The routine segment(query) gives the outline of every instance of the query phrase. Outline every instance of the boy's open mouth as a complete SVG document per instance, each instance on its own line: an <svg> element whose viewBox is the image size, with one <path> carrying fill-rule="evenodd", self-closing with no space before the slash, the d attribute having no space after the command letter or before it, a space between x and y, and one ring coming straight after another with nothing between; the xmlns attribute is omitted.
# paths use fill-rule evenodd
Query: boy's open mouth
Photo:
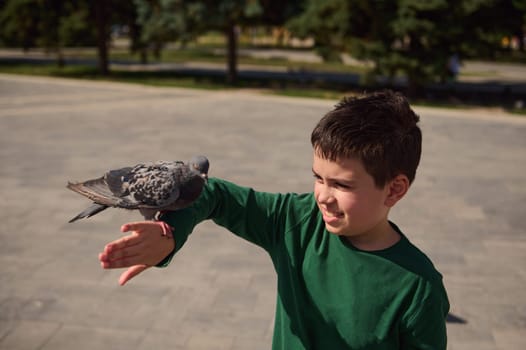
<svg viewBox="0 0 526 350"><path fill-rule="evenodd" d="M344 214L340 212L334 212L328 211L322 208L320 208L323 218L324 221L329 224L335 222L340 219L344 216Z"/></svg>

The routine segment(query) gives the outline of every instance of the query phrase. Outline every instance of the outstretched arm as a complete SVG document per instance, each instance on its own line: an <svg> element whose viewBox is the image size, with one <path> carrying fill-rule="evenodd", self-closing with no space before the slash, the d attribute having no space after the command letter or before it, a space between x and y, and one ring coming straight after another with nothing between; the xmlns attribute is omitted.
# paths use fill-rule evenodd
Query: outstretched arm
<svg viewBox="0 0 526 350"><path fill-rule="evenodd" d="M237 235L261 247L270 252L282 236L288 220L294 221L307 214L303 211L296 212L289 208L292 194L285 195L257 192L249 188L239 186L223 180L211 178L200 197L192 206L180 210L167 212L161 216L162 222L143 222L127 224L123 226L122 231L133 233L107 245L100 255L99 259L103 268L118 268L131 267L121 275L120 283L123 284L150 266L158 265L165 266L169 263L174 254L183 246L196 225L205 220L210 219ZM162 235L162 223L172 226L174 239L168 239ZM311 196L307 195L302 199L313 203ZM287 215L280 215L286 211Z"/></svg>
<svg viewBox="0 0 526 350"><path fill-rule="evenodd" d="M131 279L148 268L159 263L174 250L175 244L173 238L166 236L160 223L149 221L124 224L121 228L121 232L131 232L131 233L106 245L103 251L99 255L99 259L101 266L105 269L123 268L128 267L126 271L122 273L119 280L119 284L123 285Z"/></svg>

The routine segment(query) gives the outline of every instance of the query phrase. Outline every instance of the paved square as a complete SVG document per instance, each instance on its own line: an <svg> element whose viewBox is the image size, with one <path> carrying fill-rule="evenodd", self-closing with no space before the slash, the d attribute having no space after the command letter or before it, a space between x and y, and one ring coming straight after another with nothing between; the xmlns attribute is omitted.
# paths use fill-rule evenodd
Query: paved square
<svg viewBox="0 0 526 350"><path fill-rule="evenodd" d="M104 271L99 267L97 255L105 243L118 237L121 223L139 219L139 215L114 209L71 225L66 222L87 205L88 201L65 188L66 182L99 176L105 169L154 160L187 159L195 153L206 154L211 161L210 174L264 191L301 192L312 190L310 132L317 121L336 101L286 98L231 91L221 92L147 87L122 84L0 75L0 345L0 349L248 349L270 349L275 299L275 275L266 253L209 222L201 224L167 269L151 269L122 287L117 286L118 271ZM448 326L450 350L509 350L526 348L526 118L507 116L497 111L452 111L418 107L424 136L423 160L414 185L407 197L396 207L392 217L416 245L426 252L443 274L451 303L451 321Z"/></svg>

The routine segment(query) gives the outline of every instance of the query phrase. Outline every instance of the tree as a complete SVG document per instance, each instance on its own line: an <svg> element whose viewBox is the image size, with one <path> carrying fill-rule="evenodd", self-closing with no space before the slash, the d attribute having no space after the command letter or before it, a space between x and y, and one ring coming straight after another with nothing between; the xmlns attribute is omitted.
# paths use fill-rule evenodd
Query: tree
<svg viewBox="0 0 526 350"><path fill-rule="evenodd" d="M9 0L5 4L0 15L0 26L4 28L1 39L5 45L21 47L25 50L35 47L40 47L57 54L57 65L64 66L63 47L77 44L79 39L83 37L84 43L92 44L89 38L94 38L87 23L88 11L86 3L75 1L43 0Z"/></svg>
<svg viewBox="0 0 526 350"><path fill-rule="evenodd" d="M149 43L159 50L169 41L187 42L208 31L221 31L225 36L227 44L227 81L233 85L237 79L237 43L239 26L262 15L262 8L259 0L203 0L199 1L185 0L135 0L138 10L138 20L144 29L142 38L143 42Z"/></svg>
<svg viewBox="0 0 526 350"><path fill-rule="evenodd" d="M516 36L519 38L519 47L522 52L526 51L525 50L526 42L525 44L526 38L526 0L513 0L512 2L513 6L517 11L520 18L519 23L520 28L516 28L515 31Z"/></svg>
<svg viewBox="0 0 526 350"><path fill-rule="evenodd" d="M314 39L315 49L320 56L326 61L335 60L339 60L340 53L346 50L344 42L345 36L349 33L353 32L350 27L352 23L358 30L363 25L366 29L370 23L362 23L362 17L354 16L356 12L350 8L352 1L342 0L329 0L323 1L307 0L301 13L287 22L287 28L295 35L302 38L310 37Z"/></svg>
<svg viewBox="0 0 526 350"><path fill-rule="evenodd" d="M3 29L0 33L0 39L4 45L24 48L26 50L35 47L41 47L50 52L55 52L57 56L57 62L59 66L64 66L63 48L69 46L97 46L98 64L99 71L103 74L109 74L109 43L111 39L111 26L135 23L135 7L127 0L64 1L60 0L7 0L0 9L0 25Z"/></svg>
<svg viewBox="0 0 526 350"><path fill-rule="evenodd" d="M260 0L260 5L262 9L261 24L272 25L284 25L288 20L302 12L304 0ZM251 22L253 21L251 18Z"/></svg>
<svg viewBox="0 0 526 350"><path fill-rule="evenodd" d="M40 16L40 12L35 0L8 0L5 3L0 14L1 40L4 45L14 47L22 47L25 51L36 46L36 42L38 30L38 24Z"/></svg>
<svg viewBox="0 0 526 350"><path fill-rule="evenodd" d="M125 25L133 29L132 34L132 49L138 48L137 39L140 35L141 28L133 25L136 21L137 15L134 4L127 0L95 0L90 2L92 14L90 18L96 29L97 37L98 67L100 73L104 75L109 74L109 45L111 41L111 30L113 26L119 27Z"/></svg>
<svg viewBox="0 0 526 350"><path fill-rule="evenodd" d="M158 0L134 0L137 14L137 24L143 29L138 39L139 45L144 51L144 55L147 55L148 49L153 52L154 56L159 60L163 47L169 42L180 42L185 43L193 38L196 33L194 22L197 20L203 20L199 16L202 11L192 11L192 5L186 4L185 1L177 0L160 1Z"/></svg>
<svg viewBox="0 0 526 350"><path fill-rule="evenodd" d="M524 12L517 11L520 0L408 0L386 1L350 0L328 0L324 1L308 0L303 13L289 22L289 29L298 36L312 36L315 40L317 49L324 58L338 57L343 50L360 59L374 61L374 68L369 77L384 76L392 80L399 75L407 77L410 93L416 94L424 84L434 81L444 81L448 74L448 61L454 54L463 57L486 55L499 49L501 35L524 25L517 18L524 18Z"/></svg>
<svg viewBox="0 0 526 350"><path fill-rule="evenodd" d="M109 73L109 57L108 48L110 37L110 32L109 11L108 2L104 0L95 0L92 2L93 10L92 8L97 36L98 69L101 74L106 75Z"/></svg>

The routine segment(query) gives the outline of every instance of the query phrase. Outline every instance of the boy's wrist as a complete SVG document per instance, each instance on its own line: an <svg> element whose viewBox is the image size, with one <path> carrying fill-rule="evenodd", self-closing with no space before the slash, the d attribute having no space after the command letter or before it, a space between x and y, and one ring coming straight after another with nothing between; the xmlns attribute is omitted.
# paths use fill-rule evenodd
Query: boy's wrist
<svg viewBox="0 0 526 350"><path fill-rule="evenodd" d="M158 263L154 266L161 268L167 267L171 261L176 252L174 235L173 234L174 228L172 227L167 223L163 221L158 221L158 223L162 230L162 235L168 237L166 238L174 239L174 249L164 258Z"/></svg>
<svg viewBox="0 0 526 350"><path fill-rule="evenodd" d="M164 268L168 266L173 258L173 257L175 254L175 248L172 252L157 264L154 266L160 268Z"/></svg>

